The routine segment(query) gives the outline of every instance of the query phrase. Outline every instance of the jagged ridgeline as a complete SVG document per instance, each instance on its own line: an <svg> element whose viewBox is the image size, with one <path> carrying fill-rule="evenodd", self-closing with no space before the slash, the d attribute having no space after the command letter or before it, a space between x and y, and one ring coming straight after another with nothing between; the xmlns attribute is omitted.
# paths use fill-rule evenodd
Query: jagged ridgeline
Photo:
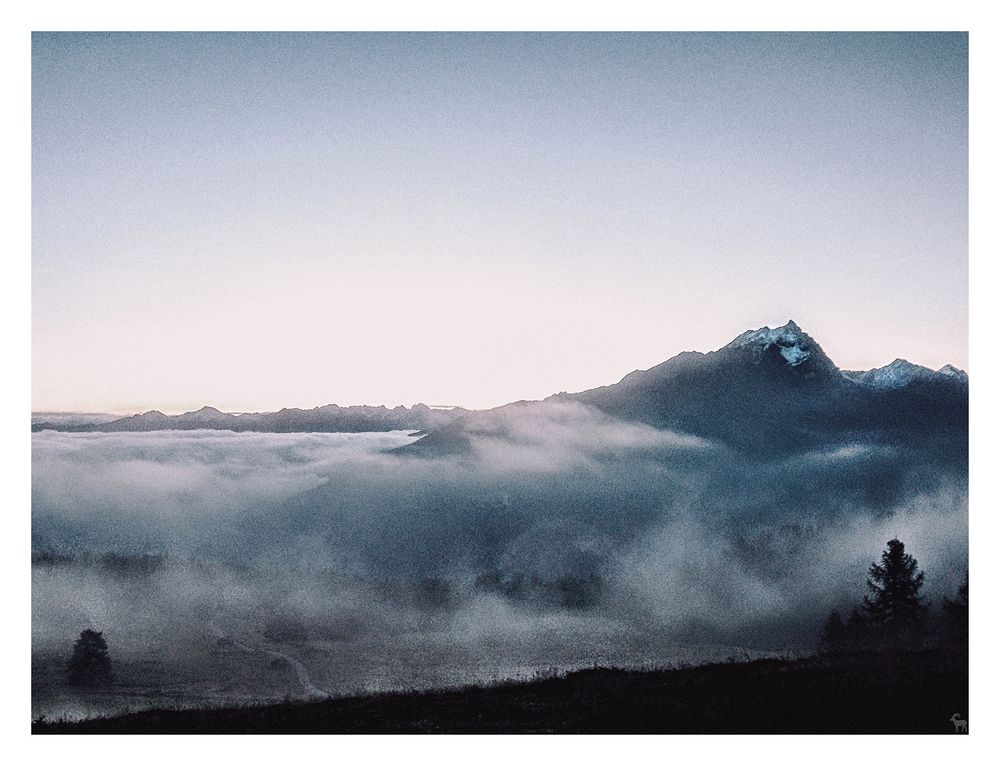
<svg viewBox="0 0 1000 766"><path fill-rule="evenodd" d="M684 352L648 370L634 371L615 384L573 394L562 392L540 402L519 402L486 411L434 408L421 404L393 407L331 404L310 409L287 408L273 412L228 414L210 406L172 417L156 411L100 422L34 422L31 430L126 432L205 429L256 432L365 432L403 430L434 432L414 444L401 448L401 453L437 455L467 450L471 433L502 435L509 415L556 403L576 403L591 406L607 416L720 441L737 450L778 454L836 440L872 441L944 450L943 457L963 462L967 459L968 378L965 372L949 364L936 371L898 359L885 366L865 371L841 371L809 335L791 320L784 327L748 330L714 353Z"/></svg>
<svg viewBox="0 0 1000 766"><path fill-rule="evenodd" d="M618 383L573 394L560 393L538 403L520 402L486 412L469 413L400 451L409 454L451 454L468 449L471 434L515 438L512 429L534 410L561 403L587 405L607 416L721 442L739 453L764 456L787 454L829 444L882 444L909 450L928 450L936 460L963 465L967 459L968 381L966 373L948 364L936 371L898 359L884 367L861 372L840 370L811 337L791 321L781 327L747 331L714 353L684 352L651 369L629 373Z"/></svg>
<svg viewBox="0 0 1000 766"><path fill-rule="evenodd" d="M432 408L423 404L393 407L357 405L345 407L331 404L310 409L286 408L276 412L228 414L208 405L195 411L171 416L156 410L106 421L79 422L72 419L62 422L40 419L32 425L32 431L54 430L68 432L142 432L168 430L225 430L239 432L287 433L304 432L345 432L350 433L401 430L426 430L439 427L466 411L459 408Z"/></svg>

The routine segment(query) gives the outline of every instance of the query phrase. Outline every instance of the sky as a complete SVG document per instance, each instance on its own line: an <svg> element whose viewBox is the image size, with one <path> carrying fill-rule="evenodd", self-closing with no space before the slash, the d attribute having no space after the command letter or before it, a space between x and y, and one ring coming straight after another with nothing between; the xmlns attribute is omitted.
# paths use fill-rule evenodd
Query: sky
<svg viewBox="0 0 1000 766"><path fill-rule="evenodd" d="M746 329L796 320L845 369L868 369L902 357L927 366L968 365L968 84L966 34L34 34L32 48L32 405L35 410L183 412L207 404L235 412L328 404L435 404L483 407L607 384L684 351L717 349Z"/></svg>

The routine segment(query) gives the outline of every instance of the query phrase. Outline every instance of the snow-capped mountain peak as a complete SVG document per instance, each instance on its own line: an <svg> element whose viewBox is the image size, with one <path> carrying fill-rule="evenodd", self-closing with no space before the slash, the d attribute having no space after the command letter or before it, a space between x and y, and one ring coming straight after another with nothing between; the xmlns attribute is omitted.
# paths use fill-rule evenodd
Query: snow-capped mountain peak
<svg viewBox="0 0 1000 766"><path fill-rule="evenodd" d="M897 358L890 364L861 373L856 379L869 385L895 388L905 386L916 378L934 374L932 370L912 363L902 358Z"/></svg>
<svg viewBox="0 0 1000 766"><path fill-rule="evenodd" d="M756 358L765 350L775 345L788 366L797 367L813 357L818 348L813 340L793 321L789 320L784 326L776 328L765 327L745 332L732 341L726 348L750 348Z"/></svg>
<svg viewBox="0 0 1000 766"><path fill-rule="evenodd" d="M847 371L843 373L846 377L856 382L882 388L901 388L916 380L932 380L939 379L943 376L967 383L968 377L966 373L951 365L947 365L936 371L921 365L914 364L904 359L898 358L891 363L882 367L864 371Z"/></svg>
<svg viewBox="0 0 1000 766"><path fill-rule="evenodd" d="M957 379L963 382L968 382L968 374L964 371L950 364L946 364L937 371L938 374L946 375Z"/></svg>

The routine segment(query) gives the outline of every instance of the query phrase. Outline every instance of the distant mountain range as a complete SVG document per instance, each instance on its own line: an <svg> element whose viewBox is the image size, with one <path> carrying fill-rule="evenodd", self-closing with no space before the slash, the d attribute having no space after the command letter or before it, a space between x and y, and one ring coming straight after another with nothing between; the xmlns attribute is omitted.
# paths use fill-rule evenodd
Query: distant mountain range
<svg viewBox="0 0 1000 766"><path fill-rule="evenodd" d="M398 406L391 409L381 406L367 406L363 405L343 407L331 404L311 409L286 408L277 412L232 414L207 406L192 412L171 416L156 410L103 422L82 422L49 421L32 423L32 431L53 430L68 432L141 432L167 430L226 430L240 432L266 432L279 433L302 432L365 432L399 430L432 430L444 425L469 411L459 408L449 409L433 409L423 404L417 404L412 407Z"/></svg>
<svg viewBox="0 0 1000 766"><path fill-rule="evenodd" d="M252 432L351 432L399 430L428 431L423 438L397 451L404 454L425 455L456 454L468 449L471 433L503 435L506 418L543 411L550 402L574 402L595 408L608 416L707 438L750 453L765 454L807 449L814 445L854 440L921 445L951 453L956 460L967 457L968 375L949 364L936 371L899 359L886 366L866 371L841 371L801 327L790 320L785 326L747 331L714 353L684 352L650 369L629 373L618 383L573 394L562 392L539 402L518 402L490 410L434 409L422 404L406 407L328 405L307 410L286 408L278 412L231 414L209 407L171 417L156 410L105 422L35 422L31 430L123 432L210 429Z"/></svg>
<svg viewBox="0 0 1000 766"><path fill-rule="evenodd" d="M563 392L539 402L521 402L483 412L471 412L396 452L432 455L461 453L468 448L471 434L503 438L513 417L522 422L550 402L575 402L593 407L612 417L710 439L746 454L762 456L799 451L837 443L880 443L925 448L941 453L935 459L964 461L967 456L968 376L950 364L936 371L899 359L884 367L866 371L841 371L808 334L792 321L781 327L747 331L714 353L684 352L648 370L634 371L615 384L572 394Z"/></svg>

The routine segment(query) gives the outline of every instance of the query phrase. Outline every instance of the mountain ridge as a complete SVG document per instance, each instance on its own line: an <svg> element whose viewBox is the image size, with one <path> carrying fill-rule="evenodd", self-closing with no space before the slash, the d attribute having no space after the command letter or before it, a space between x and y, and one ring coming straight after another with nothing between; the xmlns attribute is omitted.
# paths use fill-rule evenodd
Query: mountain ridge
<svg viewBox="0 0 1000 766"><path fill-rule="evenodd" d="M776 455L813 447L833 440L876 442L897 445L941 441L962 460L967 453L968 379L963 371L937 373L926 368L927 374L897 374L918 367L902 360L888 375L879 373L884 367L858 374L841 372L813 338L791 320L782 327L746 331L714 352L683 352L649 369L632 371L616 383L575 393L562 392L533 404L542 407L551 402L576 402L616 418L709 439L737 450L758 455ZM502 435L511 404L490 410L470 413L413 443L397 449L396 453L437 455L461 453L469 447L470 432Z"/></svg>
<svg viewBox="0 0 1000 766"><path fill-rule="evenodd" d="M429 430L441 426L468 411L460 408L448 410L433 409L423 404L416 404L409 408L401 405L390 409L384 406L356 405L343 407L332 403L310 409L284 408L275 412L231 414L206 405L197 410L177 415L166 415L157 409L101 423L69 424L42 422L32 424L32 431L52 430L68 432L143 432L163 430L226 430L240 432L290 433L295 432L353 432L399 430Z"/></svg>
<svg viewBox="0 0 1000 766"><path fill-rule="evenodd" d="M719 349L707 352L683 351L646 370L634 370L615 383L575 393L560 392L535 402L513 402L486 410L471 410L463 408L435 409L423 404L393 407L362 405L342 407L332 403L310 409L284 408L276 412L231 414L208 405L187 413L170 415L154 410L101 423L73 423L41 422L32 424L32 431L53 430L72 432L132 432L205 429L244 432L349 432L399 430L427 432L423 439L466 418L524 404L563 400L570 400L594 406L611 415L663 427L675 427L684 432L686 423L649 410L642 412L642 403L628 397L629 391L641 397L672 380L681 384L692 374L702 373L720 377L702 383L720 390L720 395L740 395L739 385L745 385L748 392L763 378L779 389L793 387L781 395L793 396L798 387L824 386L832 390L845 383L863 387L869 395L881 391L916 391L914 387L951 388L968 387L968 373L947 363L938 372L898 358L886 366L864 371L840 370L818 343L792 319L784 325L745 331ZM741 365L755 373L720 387Z"/></svg>

